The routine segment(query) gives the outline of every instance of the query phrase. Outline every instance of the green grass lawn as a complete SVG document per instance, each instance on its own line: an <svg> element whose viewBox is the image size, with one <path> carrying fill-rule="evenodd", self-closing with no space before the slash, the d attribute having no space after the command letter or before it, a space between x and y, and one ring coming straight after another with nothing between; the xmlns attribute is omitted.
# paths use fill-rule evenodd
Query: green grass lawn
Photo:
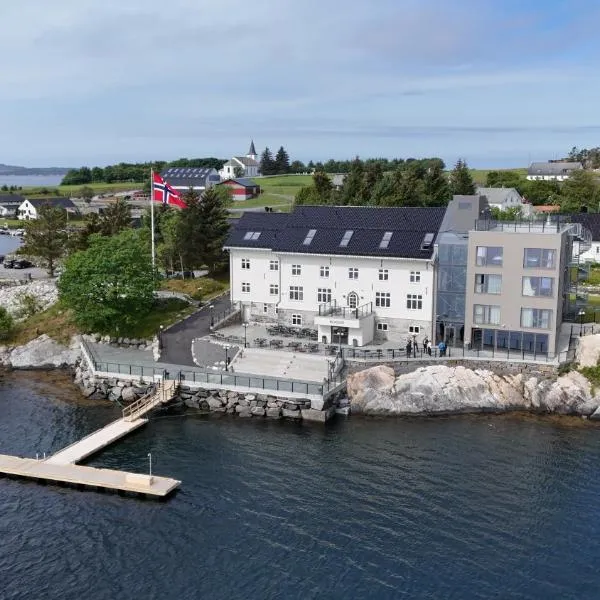
<svg viewBox="0 0 600 600"><path fill-rule="evenodd" d="M27 196L35 197L36 196L51 196L56 194L64 196L71 196L77 193L83 187L90 187L95 193L100 194L112 192L135 190L143 188L144 182L127 182L125 183L93 183L82 185L39 186L25 186L20 190L17 193Z"/></svg>
<svg viewBox="0 0 600 600"><path fill-rule="evenodd" d="M471 174L475 183L481 185L485 185L486 183L487 176L490 171L513 171L517 173L522 177L525 178L527 174L527 168L518 167L520 168L504 169L470 169Z"/></svg>
<svg viewBox="0 0 600 600"><path fill-rule="evenodd" d="M270 206L274 207L287 206L291 205L291 201L285 198L269 193L264 193L257 197L247 200L239 201L235 201L231 204L231 208L235 208L237 209Z"/></svg>

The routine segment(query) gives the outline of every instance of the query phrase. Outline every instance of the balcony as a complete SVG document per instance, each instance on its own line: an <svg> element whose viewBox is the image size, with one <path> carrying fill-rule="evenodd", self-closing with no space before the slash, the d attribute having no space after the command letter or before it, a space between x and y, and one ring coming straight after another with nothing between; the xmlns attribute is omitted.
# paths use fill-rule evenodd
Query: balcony
<svg viewBox="0 0 600 600"><path fill-rule="evenodd" d="M361 320L365 319L373 315L373 303L370 302L358 307L354 308L346 306L338 306L335 301L330 303L320 304L318 316L315 316L315 324L329 326L342 326L352 328L357 328L361 326Z"/></svg>

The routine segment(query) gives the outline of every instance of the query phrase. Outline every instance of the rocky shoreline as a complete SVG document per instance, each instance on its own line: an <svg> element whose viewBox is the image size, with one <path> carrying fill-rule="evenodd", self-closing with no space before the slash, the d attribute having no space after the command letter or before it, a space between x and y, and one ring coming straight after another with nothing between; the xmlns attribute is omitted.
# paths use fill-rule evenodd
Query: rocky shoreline
<svg viewBox="0 0 600 600"><path fill-rule="evenodd" d="M538 413L579 416L600 420L600 394L581 373L573 370L565 374L525 368L522 372L510 372L502 362L496 369L440 364L431 365L400 373L386 365L372 366L347 376L347 394L340 394L325 405L312 408L310 400L280 398L273 395L245 393L215 389L193 389L182 385L178 400L188 408L216 413L250 417L301 419L325 422L333 413L384 416L416 415L427 416L467 413L523 411ZM0 346L0 365L15 369L44 369L69 368L83 396L91 400L109 400L121 404L132 402L150 391L153 386L137 381L95 377L82 358L78 336L74 337L69 346L63 346L47 336L43 335L23 346L17 347ZM577 362L583 365L596 365L600 357L600 335L584 337L577 353ZM116 340L94 337L95 342L126 344L147 348L152 347L152 342L144 340Z"/></svg>

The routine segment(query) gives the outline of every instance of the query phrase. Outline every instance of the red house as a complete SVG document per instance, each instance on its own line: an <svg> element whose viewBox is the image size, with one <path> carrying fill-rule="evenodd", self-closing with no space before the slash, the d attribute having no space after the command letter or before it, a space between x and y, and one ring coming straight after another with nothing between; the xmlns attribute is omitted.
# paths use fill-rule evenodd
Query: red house
<svg viewBox="0 0 600 600"><path fill-rule="evenodd" d="M260 192L260 186L250 179L246 178L235 178L231 179L227 179L220 184L226 186L231 190L233 201L243 201L257 196Z"/></svg>

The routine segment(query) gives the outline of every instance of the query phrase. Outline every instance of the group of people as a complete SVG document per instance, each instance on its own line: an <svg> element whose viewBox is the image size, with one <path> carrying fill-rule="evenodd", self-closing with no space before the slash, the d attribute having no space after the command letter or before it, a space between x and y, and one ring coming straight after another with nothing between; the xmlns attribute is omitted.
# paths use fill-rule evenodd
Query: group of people
<svg viewBox="0 0 600 600"><path fill-rule="evenodd" d="M406 345L406 353L407 357L416 356L419 351L419 344L415 337L413 338L409 338ZM426 336L423 340L422 345L422 353L428 354L430 357L432 354L432 343ZM442 340L437 345L440 357L445 357L446 353L447 347L444 341Z"/></svg>

